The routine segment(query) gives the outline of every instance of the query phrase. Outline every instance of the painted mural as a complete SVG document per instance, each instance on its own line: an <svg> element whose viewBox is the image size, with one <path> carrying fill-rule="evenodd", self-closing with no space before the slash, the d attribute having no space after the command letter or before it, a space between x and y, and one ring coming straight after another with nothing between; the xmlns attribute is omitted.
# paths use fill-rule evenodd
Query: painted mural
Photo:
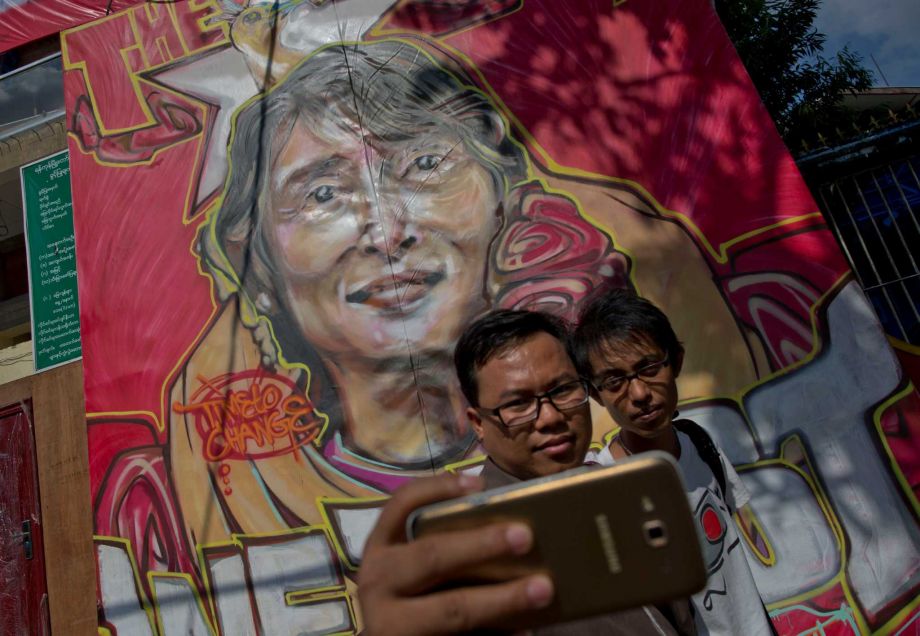
<svg viewBox="0 0 920 636"><path fill-rule="evenodd" d="M465 325L493 306L539 308L572 318L586 295L603 286L632 287L666 309L688 352L681 380L682 412L712 431L752 492L757 531L744 547L777 629L784 634L918 633L920 577L920 397L905 375L782 144L707 0L646 2L635 0L296 0L280 2L191 0L138 5L62 34L73 183L101 632L112 634L260 634L349 633L362 629L354 582L364 540L387 493L408 480L442 470L472 469L481 461L452 369L451 348ZM612 423L597 409L594 436L598 444L612 433Z"/></svg>

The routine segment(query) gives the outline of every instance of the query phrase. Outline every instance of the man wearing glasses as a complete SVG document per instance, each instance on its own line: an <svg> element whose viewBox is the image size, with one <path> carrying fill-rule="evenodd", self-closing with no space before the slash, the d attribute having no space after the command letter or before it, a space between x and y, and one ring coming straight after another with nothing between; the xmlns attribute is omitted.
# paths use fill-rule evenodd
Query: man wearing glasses
<svg viewBox="0 0 920 636"><path fill-rule="evenodd" d="M454 360L462 391L470 404L467 414L473 429L488 457L481 474L485 487L492 488L553 474L582 465L590 443L592 428L589 405L590 385L579 375L570 353L568 329L560 319L539 312L499 310L485 315L468 327L457 343ZM685 603L663 608L643 607L536 631L540 634L681 634L695 633Z"/></svg>
<svg viewBox="0 0 920 636"><path fill-rule="evenodd" d="M750 511L745 508L750 496L731 464L704 430L690 420L674 420L678 399L677 380L683 361L684 351L666 316L651 303L628 291L614 290L591 299L582 310L573 341L579 373L590 379L593 392L619 426L619 431L597 457L598 463L609 464L634 454L651 450L662 450L676 457L683 475L691 509L695 515L709 575L706 588L692 597L698 632L702 634L744 634L757 635L774 633L744 554L741 538L731 516L737 512L739 523L743 524L750 519Z"/></svg>
<svg viewBox="0 0 920 636"><path fill-rule="evenodd" d="M489 457L482 474L488 488L515 481L553 474L582 465L590 443L592 427L588 399L588 383L579 376L567 348L568 334L565 324L552 316L534 312L499 310L490 313L475 322L463 333L456 346L454 360L462 390L470 405L466 413L475 433Z"/></svg>

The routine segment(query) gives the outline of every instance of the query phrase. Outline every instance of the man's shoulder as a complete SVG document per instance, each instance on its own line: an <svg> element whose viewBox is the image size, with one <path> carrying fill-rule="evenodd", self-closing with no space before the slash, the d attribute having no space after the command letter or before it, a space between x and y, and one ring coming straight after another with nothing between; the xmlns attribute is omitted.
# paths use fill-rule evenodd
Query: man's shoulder
<svg viewBox="0 0 920 636"><path fill-rule="evenodd" d="M690 419L679 419L672 423L678 434L682 434L689 441L699 458L706 464L718 483L723 495L727 492L727 481L725 465L722 452L710 434L700 425ZM682 444L682 450L686 444Z"/></svg>

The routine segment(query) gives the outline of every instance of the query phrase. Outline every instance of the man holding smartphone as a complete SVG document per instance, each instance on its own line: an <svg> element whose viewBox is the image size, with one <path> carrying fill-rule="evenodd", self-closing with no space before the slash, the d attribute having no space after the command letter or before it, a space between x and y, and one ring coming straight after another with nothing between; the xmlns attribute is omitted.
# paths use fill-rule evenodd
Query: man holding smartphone
<svg viewBox="0 0 920 636"><path fill-rule="evenodd" d="M467 328L457 343L454 360L462 391L469 402L467 416L478 439L488 455L481 476L487 489L554 474L583 465L590 442L592 429L589 401L589 384L579 375L570 353L569 334L566 324L556 317L544 313L514 310L497 310L485 315ZM675 608L648 606L536 630L538 634L678 634L695 633L688 611L677 603Z"/></svg>
<svg viewBox="0 0 920 636"><path fill-rule="evenodd" d="M682 367L684 351L665 314L651 303L630 291L612 290L591 299L583 309L573 338L575 357L580 373L591 381L592 391L620 427L620 431L597 456L597 462L607 465L643 451L658 450L668 452L676 458L684 478L691 510L695 512L700 536L707 539L708 582L706 588L692 597L699 634L775 634L744 555L740 536L731 518L735 512L743 519L750 496L730 463L703 429L690 420L673 420L678 399L676 380Z"/></svg>
<svg viewBox="0 0 920 636"><path fill-rule="evenodd" d="M387 502L365 546L358 582L358 593L363 621L363 633L372 636L423 636L493 630L503 626L522 624L531 613L552 603L554 591L551 579L545 574L532 574L497 583L474 585L464 582L465 573L479 565L527 553L533 545L533 533L526 524L519 522L494 523L472 529L435 534L407 543L405 521L412 511L424 505L463 496L483 490L482 478L470 475L441 474L437 476L417 479L399 488Z"/></svg>

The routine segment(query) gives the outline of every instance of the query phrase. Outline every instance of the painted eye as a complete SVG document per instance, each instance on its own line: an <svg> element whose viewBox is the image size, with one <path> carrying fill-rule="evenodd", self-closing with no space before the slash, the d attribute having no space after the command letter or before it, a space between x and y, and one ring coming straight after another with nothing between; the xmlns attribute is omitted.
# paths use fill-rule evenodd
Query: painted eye
<svg viewBox="0 0 920 636"><path fill-rule="evenodd" d="M334 187L327 185L322 185L311 192L309 196L314 197L318 203L324 203L332 199L335 193Z"/></svg>
<svg viewBox="0 0 920 636"><path fill-rule="evenodd" d="M249 25L255 24L257 22L261 21L263 17L260 11L252 11L246 13L242 17L243 23Z"/></svg>
<svg viewBox="0 0 920 636"><path fill-rule="evenodd" d="M415 159L414 163L417 168L424 171L430 171L436 168L441 162L442 158L437 155L432 155L430 154L421 156Z"/></svg>

